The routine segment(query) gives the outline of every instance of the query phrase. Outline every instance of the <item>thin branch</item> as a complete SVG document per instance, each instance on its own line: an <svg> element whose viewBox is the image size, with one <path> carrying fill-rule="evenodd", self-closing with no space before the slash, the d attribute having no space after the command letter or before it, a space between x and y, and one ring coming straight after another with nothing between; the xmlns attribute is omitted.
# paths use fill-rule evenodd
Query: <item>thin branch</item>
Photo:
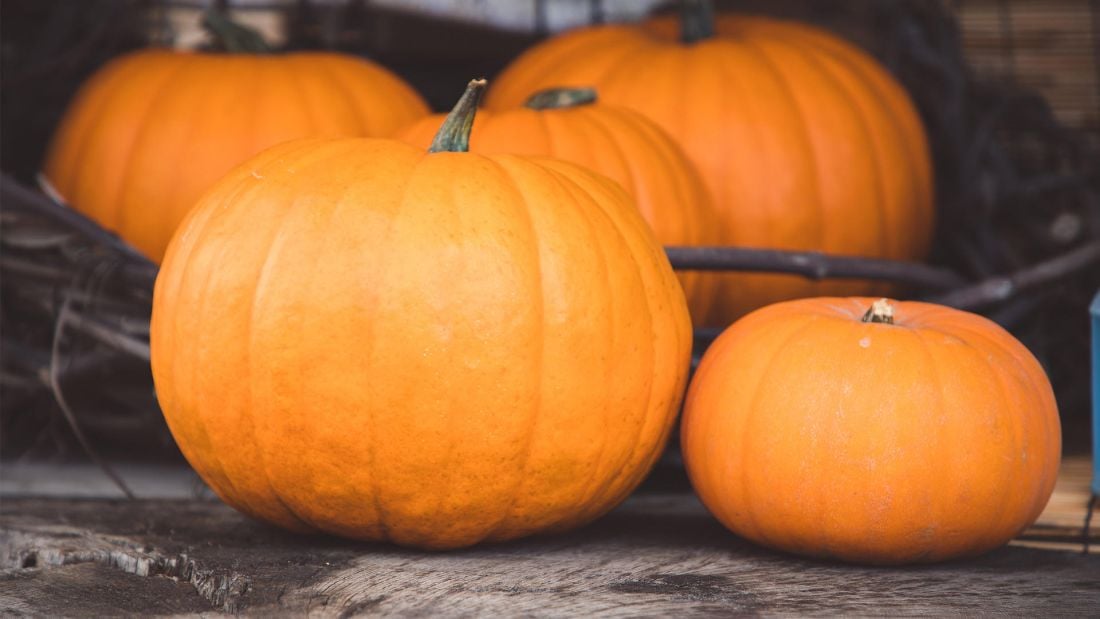
<svg viewBox="0 0 1100 619"><path fill-rule="evenodd" d="M71 316L68 321L74 328L89 335L103 343L123 352L136 356L146 361L150 360L150 349L148 343L121 333L102 321L80 314L70 308L69 312Z"/></svg>
<svg viewBox="0 0 1100 619"><path fill-rule="evenodd" d="M73 238L73 231L58 231L43 226L37 227L16 224L6 223L0 231L0 242L3 246L22 250L39 251L53 249L60 247Z"/></svg>
<svg viewBox="0 0 1100 619"><path fill-rule="evenodd" d="M37 386L38 382L30 378L5 371L0 368L0 386L6 387L19 388L32 387Z"/></svg>
<svg viewBox="0 0 1100 619"><path fill-rule="evenodd" d="M114 250L126 258L128 262L140 272L151 273L154 279L157 266L114 234L105 230L97 223L65 205L61 200L54 200L47 196L24 186L4 173L0 178L0 201L9 208L13 203L30 208L37 212L99 244ZM61 198L45 178L40 175L38 180L46 192Z"/></svg>
<svg viewBox="0 0 1100 619"><path fill-rule="evenodd" d="M1023 291L1056 281L1079 270L1100 263L1100 241L1093 241L1069 252L1005 276L993 277L966 287L943 294L930 297L929 301L961 309L972 310L980 309L1006 300Z"/></svg>
<svg viewBox="0 0 1100 619"><path fill-rule="evenodd" d="M133 500L135 496L128 486L106 461L102 460L92 447L77 421L76 417L63 395L59 379L60 371L59 367L60 345L65 326L69 317L71 300L66 298L61 307L54 329L49 370L49 383L55 399L80 445L89 457L112 481L124 494L128 499Z"/></svg>
<svg viewBox="0 0 1100 619"><path fill-rule="evenodd" d="M140 255L131 247L122 242L117 236L104 230L99 224L70 208L59 200L60 196L44 176L39 175L38 180L46 193L40 193L26 187L4 174L0 179L0 196L6 204L15 199L20 205L27 206L70 229L75 229L85 237L117 250L125 254Z"/></svg>
<svg viewBox="0 0 1100 619"><path fill-rule="evenodd" d="M966 280L952 271L917 263L828 254L820 252L806 252L734 247L666 247L665 250L674 269L681 270L716 271L743 271L785 273L799 275L814 280L829 279L856 279L883 280L933 289L951 289L966 284Z"/></svg>
<svg viewBox="0 0 1100 619"><path fill-rule="evenodd" d="M13 272L17 274L26 275L36 279L45 279L58 281L68 279L72 276L69 271L41 265L9 256L2 256L0 259L0 270L5 270Z"/></svg>

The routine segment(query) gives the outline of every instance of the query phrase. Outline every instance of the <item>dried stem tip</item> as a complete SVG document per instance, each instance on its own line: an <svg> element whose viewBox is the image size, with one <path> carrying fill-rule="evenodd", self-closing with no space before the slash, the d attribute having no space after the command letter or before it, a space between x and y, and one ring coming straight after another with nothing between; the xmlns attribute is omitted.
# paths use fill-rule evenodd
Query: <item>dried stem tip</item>
<svg viewBox="0 0 1100 619"><path fill-rule="evenodd" d="M713 0L680 0L681 42L691 44L715 37L715 21Z"/></svg>
<svg viewBox="0 0 1100 619"><path fill-rule="evenodd" d="M478 105L487 83L486 79L475 79L470 81L465 91L446 118L436 135L429 149L430 153L445 152L469 152L469 139Z"/></svg>
<svg viewBox="0 0 1100 619"><path fill-rule="evenodd" d="M536 110L559 109L576 107L593 103L597 100L596 90L592 88L552 88L537 92L527 99L524 105L530 109Z"/></svg>
<svg viewBox="0 0 1100 619"><path fill-rule="evenodd" d="M862 322L894 324L894 308L887 299L883 298L874 302L862 318Z"/></svg>
<svg viewBox="0 0 1100 619"><path fill-rule="evenodd" d="M212 36L216 46L230 53L238 53L267 54L273 51L258 31L233 21L221 11L213 8L208 10L203 14L201 24Z"/></svg>

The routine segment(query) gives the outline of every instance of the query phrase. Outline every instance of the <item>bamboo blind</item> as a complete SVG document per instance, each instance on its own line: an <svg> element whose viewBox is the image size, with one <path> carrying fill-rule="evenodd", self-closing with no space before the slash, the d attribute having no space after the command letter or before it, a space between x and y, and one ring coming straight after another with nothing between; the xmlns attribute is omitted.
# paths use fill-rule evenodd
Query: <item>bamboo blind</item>
<svg viewBox="0 0 1100 619"><path fill-rule="evenodd" d="M958 15L965 49L971 63L980 75L1001 79L1010 79L1041 92L1049 102L1058 118L1069 126L1100 134L1100 0L949 0Z"/></svg>

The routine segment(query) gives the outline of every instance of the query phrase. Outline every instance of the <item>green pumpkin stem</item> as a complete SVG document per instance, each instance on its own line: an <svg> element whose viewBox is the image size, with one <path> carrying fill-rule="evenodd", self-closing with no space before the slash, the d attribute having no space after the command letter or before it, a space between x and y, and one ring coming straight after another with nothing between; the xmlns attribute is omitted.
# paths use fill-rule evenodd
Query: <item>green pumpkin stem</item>
<svg viewBox="0 0 1100 619"><path fill-rule="evenodd" d="M713 0L680 0L681 41L688 44L711 38L715 35L715 25Z"/></svg>
<svg viewBox="0 0 1100 619"><path fill-rule="evenodd" d="M470 81L465 91L446 118L437 133L429 149L430 153L445 152L469 152L469 139L478 105L487 83L486 79L476 79Z"/></svg>
<svg viewBox="0 0 1100 619"><path fill-rule="evenodd" d="M527 99L524 106L534 110L541 110L571 108L593 103L597 100L597 91L592 88L552 88L537 92Z"/></svg>
<svg viewBox="0 0 1100 619"><path fill-rule="evenodd" d="M863 316L861 320L865 323L873 323L894 324L894 308L886 298L876 300Z"/></svg>
<svg viewBox="0 0 1100 619"><path fill-rule="evenodd" d="M229 53L241 53L264 54L271 53L272 49L257 30L232 21L226 13L216 8L212 8L203 13L201 24L212 36L217 47Z"/></svg>

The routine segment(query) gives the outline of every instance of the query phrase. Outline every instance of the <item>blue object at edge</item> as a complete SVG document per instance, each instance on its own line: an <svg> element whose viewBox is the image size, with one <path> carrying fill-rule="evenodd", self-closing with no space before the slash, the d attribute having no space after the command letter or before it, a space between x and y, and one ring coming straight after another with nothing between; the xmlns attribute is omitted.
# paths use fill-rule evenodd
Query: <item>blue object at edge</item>
<svg viewBox="0 0 1100 619"><path fill-rule="evenodd" d="M1091 489L1093 495L1100 495L1100 292L1094 298L1090 306L1092 346L1092 428L1093 440L1092 445L1093 463L1093 471Z"/></svg>

